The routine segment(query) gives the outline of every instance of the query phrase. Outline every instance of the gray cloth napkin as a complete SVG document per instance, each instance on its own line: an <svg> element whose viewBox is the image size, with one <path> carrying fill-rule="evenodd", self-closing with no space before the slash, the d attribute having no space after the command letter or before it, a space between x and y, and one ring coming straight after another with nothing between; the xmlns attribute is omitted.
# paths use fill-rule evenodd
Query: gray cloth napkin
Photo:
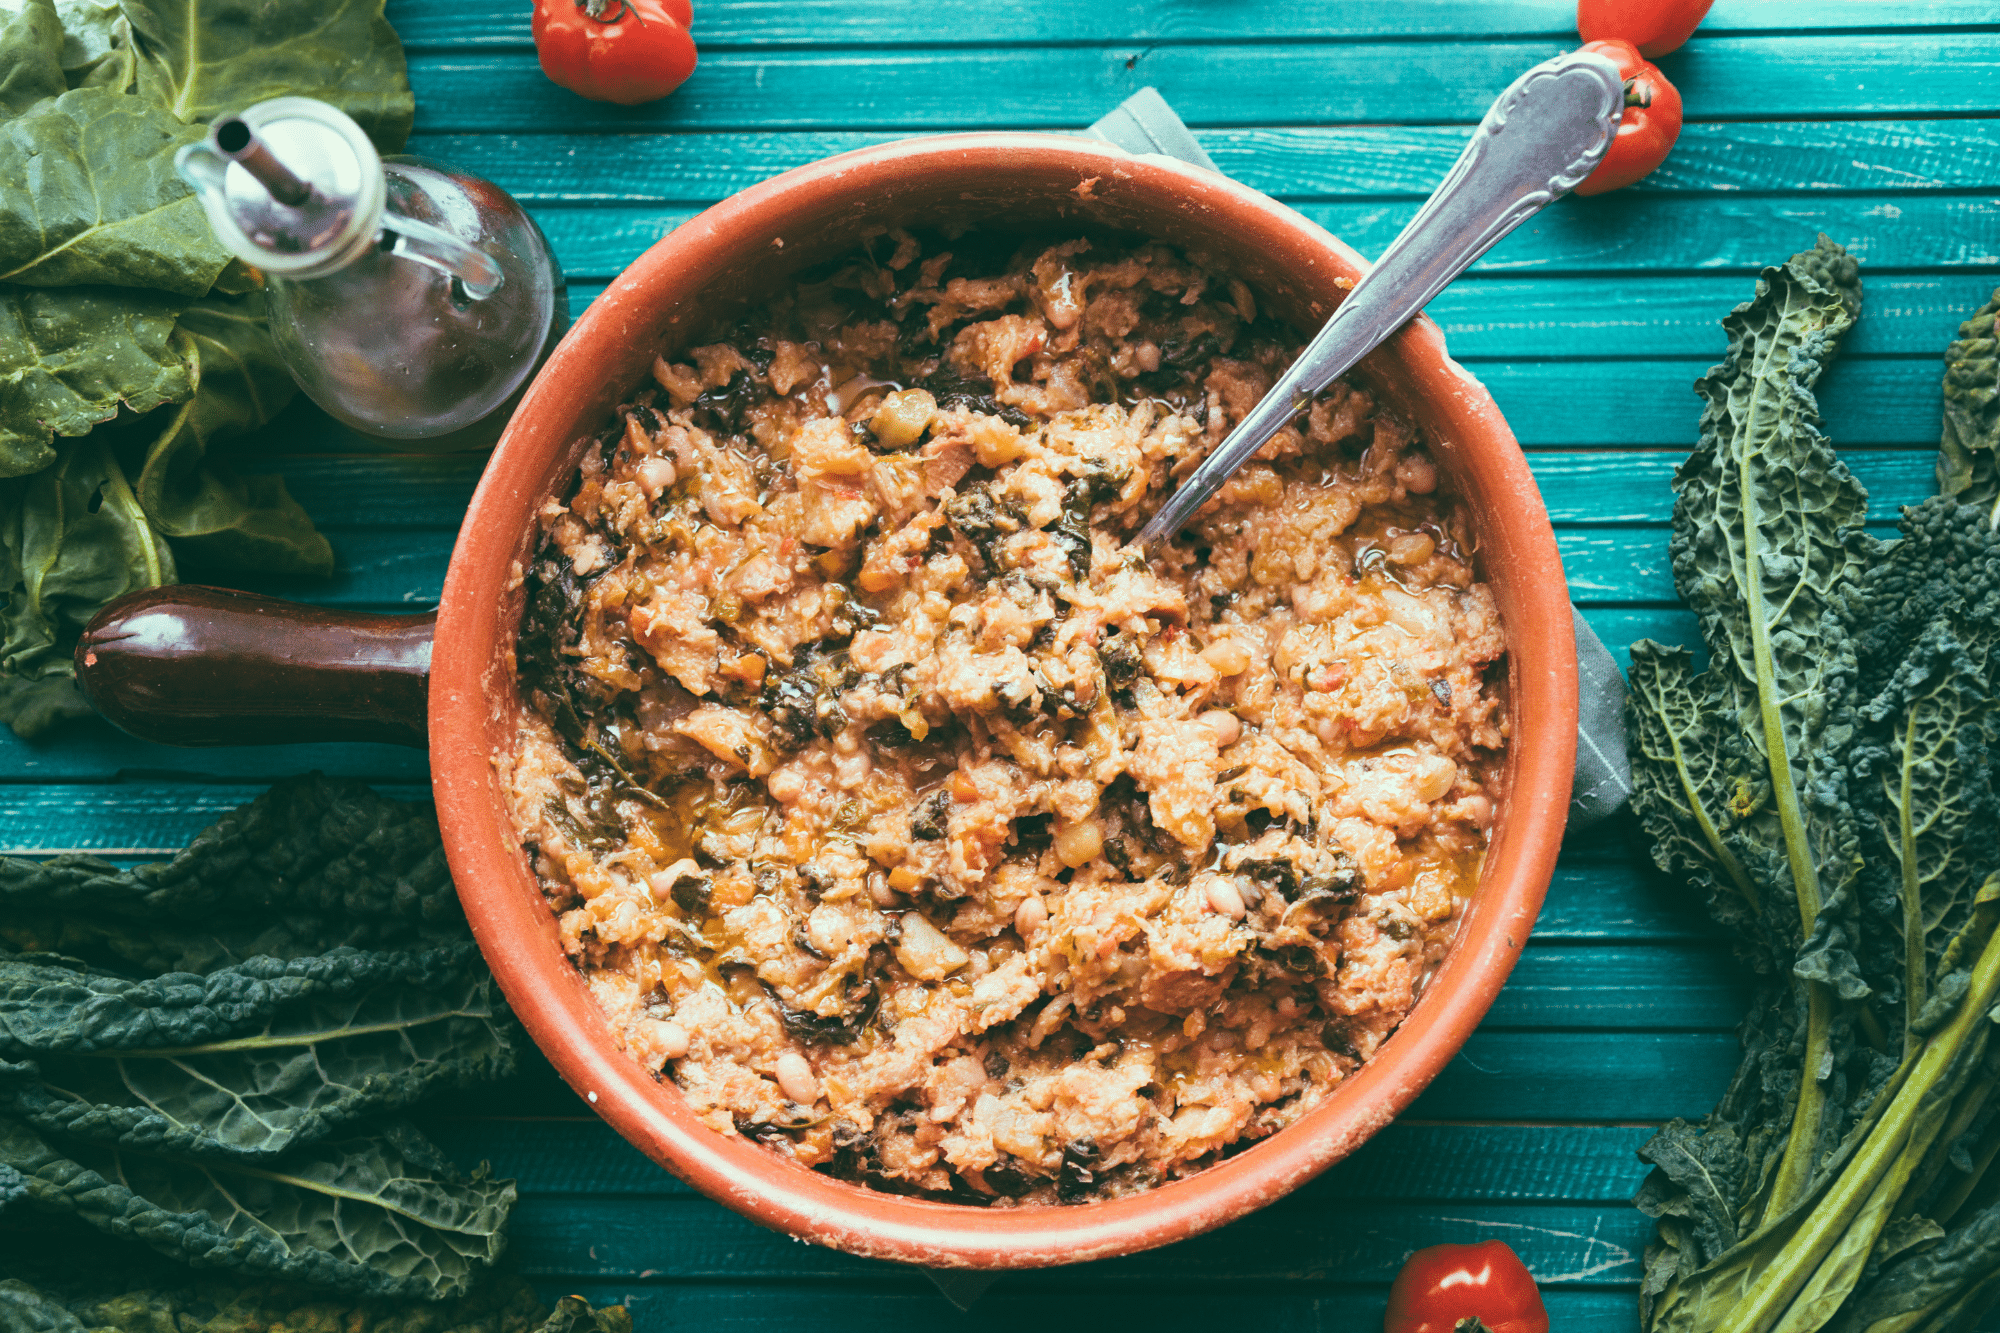
<svg viewBox="0 0 2000 1333"><path fill-rule="evenodd" d="M1580 693L1579 729L1569 826L1573 830L1591 826L1614 813L1625 804L1633 789L1623 718L1625 683L1616 662L1579 613L1573 610ZM1137 155L1160 154L1222 174L1157 90L1147 86L1090 127L1087 134Z"/></svg>
<svg viewBox="0 0 2000 1333"><path fill-rule="evenodd" d="M1626 686L1616 662L1580 614L1572 608L1580 690L1578 746L1569 825L1573 829L1584 828L1607 817L1623 806L1633 789L1622 717ZM1222 174L1157 90L1147 86L1090 127L1087 133L1136 155L1160 154ZM967 1311L1002 1275L995 1271L925 1270L942 1294L961 1311Z"/></svg>

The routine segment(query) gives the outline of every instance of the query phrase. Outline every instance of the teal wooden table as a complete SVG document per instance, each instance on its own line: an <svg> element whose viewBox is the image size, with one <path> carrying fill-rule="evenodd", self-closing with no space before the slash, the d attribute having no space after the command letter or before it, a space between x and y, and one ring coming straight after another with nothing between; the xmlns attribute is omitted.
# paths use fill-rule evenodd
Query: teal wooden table
<svg viewBox="0 0 2000 1333"><path fill-rule="evenodd" d="M1643 1172L1631 1153L1661 1119L1708 1110L1733 1066L1743 995L1735 969L1686 894L1648 869L1636 832L1625 822L1567 845L1540 926L1486 1023L1405 1119L1297 1195L1216 1234L1126 1260L1004 1278L968 1315L955 1312L919 1274L793 1243L685 1190L617 1139L538 1062L510 1084L433 1110L429 1124L460 1160L486 1159L522 1183L513 1254L544 1292L628 1303L640 1328L856 1329L917 1324L946 1328L1363 1329L1378 1325L1387 1282L1413 1247L1492 1236L1508 1240L1541 1278L1559 1333L1628 1331L1647 1224L1626 1202ZM1822 395L1830 429L1872 494L1877 519L1928 493L1939 421L1938 356L1960 320L2000 283L2000 16L1973 0L1720 0L1699 37L1661 66L1683 91L1690 122L1666 168L1621 195L1562 202L1510 239L1431 306L1454 351L1492 390L1529 453L1557 527L1574 596L1614 652L1639 636L1693 643L1693 621L1675 605L1665 551L1669 475L1696 433L1691 381L1723 352L1717 319L1751 291L1751 275L1828 233L1864 259L1869 309ZM1567 0L697 0L701 69L670 101L630 111L576 100L541 78L528 38L527 0L390 1L418 98L415 150L490 176L532 207L567 268L576 310L654 239L729 192L832 152L907 135L968 128L1077 129L1147 83L1161 89L1225 171L1292 204L1370 256L1381 251L1441 175L1488 102L1517 72L1575 43ZM275 777L317 767L416 797L427 783L421 754L369 745L176 751L82 723L32 746L0 731L0 841L18 852L87 849L135 860L173 846ZM330 582L268 590L351 607L418 609L434 601L480 458L326 453L323 424L299 408L269 438L292 490L330 533L341 567Z"/></svg>

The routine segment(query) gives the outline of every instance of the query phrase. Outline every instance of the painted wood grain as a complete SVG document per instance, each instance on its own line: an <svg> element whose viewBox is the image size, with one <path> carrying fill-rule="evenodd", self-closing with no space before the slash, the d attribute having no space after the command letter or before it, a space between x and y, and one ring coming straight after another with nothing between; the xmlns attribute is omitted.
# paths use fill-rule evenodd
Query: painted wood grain
<svg viewBox="0 0 2000 1333"><path fill-rule="evenodd" d="M1452 355L1473 364L1513 358L1591 358L1682 356L1719 360L1725 348L1720 319L1755 291L1752 275L1650 275L1615 282L1599 276L1513 278L1499 274L1473 275L1460 280L1431 301L1425 312L1443 329ZM2000 269L1971 269L1940 274L1866 274L1866 310L1844 348L1852 357L1878 354L1938 358L1964 321L2000 287ZM578 282L569 290L573 317L579 317L607 284Z"/></svg>
<svg viewBox="0 0 2000 1333"><path fill-rule="evenodd" d="M1650 1127L1439 1124L1405 1121L1388 1126L1349 1157L1300 1189L1295 1197L1322 1207L1355 1202L1626 1202L1647 1171L1634 1152L1653 1132ZM563 1197L695 1197L695 1191L647 1158L598 1119L464 1120L419 1117L425 1132L457 1162L489 1161L496 1175L517 1180L522 1195Z"/></svg>
<svg viewBox="0 0 2000 1333"><path fill-rule="evenodd" d="M24 785L0 784L0 851L15 854L70 850L113 851L141 849L168 854L186 845L197 832L230 810L262 794L269 784L212 783ZM376 790L396 800L429 800L429 785L381 784Z"/></svg>
<svg viewBox="0 0 2000 1333"><path fill-rule="evenodd" d="M1714 1106L1736 1065L1739 1050L1734 1035L1719 1033L1482 1032L1477 1032L1408 1112L1419 1119L1515 1119L1537 1121L1663 1121L1675 1116L1699 1118Z"/></svg>
<svg viewBox="0 0 2000 1333"><path fill-rule="evenodd" d="M1627 275L1723 270L1750 274L1812 246L1820 233L1830 235L1871 266L1899 270L1972 269L1989 279L2000 266L2000 199L1982 196L1901 196L1897 197L1634 195L1562 200L1501 242L1472 268L1473 275L1617 274L1613 290L1625 300ZM573 283L573 310L658 240L699 212L695 206L612 204L588 206L537 204L534 214L552 237ZM1380 254L1417 212L1414 199L1299 203L1296 210L1370 259Z"/></svg>
<svg viewBox="0 0 2000 1333"><path fill-rule="evenodd" d="M1574 46L1574 39L1451 44L1430 42L1153 44L1144 42L1024 49L886 48L876 50L711 52L673 97L633 109L580 100L545 79L533 55L523 52L413 54L409 61L418 128L427 133L475 131L792 128L933 130L971 127L1066 128L1088 124L1143 86L1155 86L1191 126L1476 122L1501 90L1525 69ZM1986 87L2000 70L2000 32L1933 30L1864 34L1710 38L1661 62L1696 119L1813 119L1987 111Z"/></svg>
<svg viewBox="0 0 2000 1333"><path fill-rule="evenodd" d="M413 137L408 150L439 158L494 180L525 203L709 204L788 169L900 137L896 131L778 131L582 134L556 133L422 133ZM1773 180L1785 181L1786 192L1920 192L1988 189L2000 181L2000 124L1987 120L1729 122L1687 125L1666 164L1621 194L1770 191ZM1422 198L1452 165L1471 131L1467 126L1367 125L1213 128L1195 135L1224 174L1280 199Z"/></svg>
<svg viewBox="0 0 2000 1333"><path fill-rule="evenodd" d="M264 746L251 743L198 749L154 744L129 737L98 717L66 723L48 739L31 742L20 739L10 729L0 728L0 782L101 782L120 776L145 779L225 780L234 784L268 783L317 768L337 776L404 786L429 783L428 759L423 751L395 745L354 743Z"/></svg>
<svg viewBox="0 0 2000 1333"><path fill-rule="evenodd" d="M1333 1209L1295 1197L1276 1202L1218 1232L1144 1253L1091 1264L1089 1282L1104 1287L1205 1279L1224 1285L1314 1279L1387 1284L1414 1248L1489 1235L1503 1235L1541 1281L1584 1287L1635 1282L1653 1223L1632 1208L1560 1203L1533 1205L1456 1200L1446 1205L1387 1203ZM633 1201L613 1196L578 1202L530 1197L516 1206L509 1229L519 1260L528 1274L633 1279L645 1275L674 1280L801 1280L882 1276L897 1271L893 1266L795 1242L699 1199L673 1197ZM1056 1271L1016 1274L1009 1283L1021 1290L1058 1290L1083 1275Z"/></svg>
<svg viewBox="0 0 2000 1333"><path fill-rule="evenodd" d="M1288 40L1423 37L1446 40L1539 37L1565 41L1574 36L1575 10L1569 0L1252 0L1227 5L1208 0L1098 0L1085 4L995 4L976 0L785 0L706 0L696 8L693 32L705 51L737 46L1026 44L1140 41L1175 42L1269 38ZM1710 12L1695 40L1695 51L1716 36L1751 33L1992 25L1991 6L1970 0L1827 0L1786 4L1765 0L1724 0ZM508 0L479 0L446 9L412 0L392 0L386 12L407 45L419 48L488 48L527 45L530 39L526 10Z"/></svg>
<svg viewBox="0 0 2000 1333"><path fill-rule="evenodd" d="M1381 1326L1387 1287L1311 1282L1266 1283L1254 1291L1161 1281L1139 1290L1096 1291L1091 1284L1094 1267L1032 1279L1006 1275L967 1313L956 1312L924 1277L915 1273L867 1282L766 1285L539 1279L534 1284L548 1301L575 1290L596 1303L626 1302L638 1333L699 1329L706 1333L760 1333L772 1329L875 1333L885 1330L935 1329L943 1333L1017 1333L1024 1328L1053 1333L1092 1333L1128 1329L1214 1330L1250 1326L1260 1333L1361 1333ZM1544 1294L1554 1327L1564 1333L1634 1333L1634 1290L1615 1287L1552 1290Z"/></svg>
<svg viewBox="0 0 2000 1333"><path fill-rule="evenodd" d="M1485 1020L1487 1028L1537 1028L1614 1029L1619 1031L1690 1030L1733 1032L1750 1004L1752 986L1742 968L1721 943L1677 945L1651 941L1643 946L1558 946L1529 944Z"/></svg>

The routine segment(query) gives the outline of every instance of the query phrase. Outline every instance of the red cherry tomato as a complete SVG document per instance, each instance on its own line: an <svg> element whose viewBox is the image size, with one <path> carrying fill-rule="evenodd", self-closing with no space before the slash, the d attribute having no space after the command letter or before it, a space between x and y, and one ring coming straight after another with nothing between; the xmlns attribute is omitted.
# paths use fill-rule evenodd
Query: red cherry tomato
<svg viewBox="0 0 2000 1333"><path fill-rule="evenodd" d="M1595 170L1576 189L1576 194L1593 195L1624 187L1649 174L1665 160L1677 138L1682 124L1682 102L1678 91L1628 41L1590 41L1582 49L1611 58L1625 82L1626 106L1613 144Z"/></svg>
<svg viewBox="0 0 2000 1333"><path fill-rule="evenodd" d="M1579 0L1577 11L1578 32L1585 41L1620 40L1630 42L1646 57L1655 59L1676 50L1688 40L1710 8L1714 0Z"/></svg>
<svg viewBox="0 0 2000 1333"><path fill-rule="evenodd" d="M1495 1239L1467 1245L1440 1245L1417 1251L1406 1263L1393 1283L1384 1324L1385 1333L1454 1333L1463 1320L1476 1319L1489 1333L1549 1333L1550 1321L1532 1276L1509 1246Z"/></svg>
<svg viewBox="0 0 2000 1333"><path fill-rule="evenodd" d="M553 82L589 99L631 105L663 98L687 80L697 65L697 51L689 32L692 20L692 0L536 0L531 29L542 69Z"/></svg>

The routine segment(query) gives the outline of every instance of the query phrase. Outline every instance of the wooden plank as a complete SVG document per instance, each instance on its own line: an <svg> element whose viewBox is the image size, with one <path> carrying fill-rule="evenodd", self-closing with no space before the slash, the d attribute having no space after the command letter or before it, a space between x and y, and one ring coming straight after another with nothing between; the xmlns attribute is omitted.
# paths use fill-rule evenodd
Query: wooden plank
<svg viewBox="0 0 2000 1333"><path fill-rule="evenodd" d="M19 855L70 850L172 854L225 813L263 793L267 785L177 784L0 785L0 852ZM376 789L386 796L405 801L429 799L429 787L383 784Z"/></svg>
<svg viewBox="0 0 2000 1333"><path fill-rule="evenodd" d="M361 457L321 456L287 456L278 467L290 492L324 530L391 527L402 530L430 529L456 531L486 463L486 452L439 454L377 453ZM290 423L311 421L315 428L334 424L302 395L275 429L288 436ZM408 447L405 442L377 441L378 446Z"/></svg>
<svg viewBox="0 0 2000 1333"><path fill-rule="evenodd" d="M692 32L705 53L731 47L813 46L924 43L931 45L1274 39L1457 38L1476 40L1536 37L1568 42L1574 35L1574 6L1566 0L1253 0L1225 6L1199 0L1095 0L1091 4L996 5L975 0L800 0L707 0L696 9ZM1724 34L1991 25L1991 6L1971 0L1827 0L1776 7L1767 0L1724 0L1706 16L1693 50ZM529 14L507 0L477 0L448 10L411 0L392 0L386 11L408 47L447 49L525 47L530 43Z"/></svg>
<svg viewBox="0 0 2000 1333"><path fill-rule="evenodd" d="M1626 1202L1648 1170L1634 1153L1654 1132L1650 1127L1615 1126L1445 1125L1413 1122L1391 1124L1348 1158L1297 1191L1297 1197L1323 1206L1350 1202ZM421 1119L426 1133L456 1162L489 1162L497 1176L516 1179L523 1196L590 1197L692 1197L695 1191L646 1157L597 1119L517 1120Z"/></svg>
<svg viewBox="0 0 2000 1333"><path fill-rule="evenodd" d="M1557 523L1666 523L1672 515L1671 475L1687 455L1684 449L1652 450L1545 450L1527 455L1552 520ZM1876 521L1893 521L1900 506L1915 505L1936 492L1935 455L1930 449L1895 450L1845 449L1840 455L1869 493L1869 513ZM1700 403L1690 394L1691 407Z"/></svg>
<svg viewBox="0 0 2000 1333"><path fill-rule="evenodd" d="M1712 363L1703 360L1671 362L1474 363L1468 369L1487 386L1522 444L1533 447L1616 445L1691 448L1696 440L1700 403L1691 385ZM1839 445L1937 447L1942 413L1940 365L1930 360L1853 359L1836 362L1818 388L1818 399L1829 436Z"/></svg>
<svg viewBox="0 0 2000 1333"><path fill-rule="evenodd" d="M1712 275L1661 274L1614 281L1599 277L1539 277L1467 276L1435 298L1425 312L1442 327L1453 355L1472 363L1513 358L1680 356L1719 360L1726 346L1720 319L1755 292L1754 279L1748 274ZM1849 355L1887 354L1939 358L1965 319L1993 295L2000 270L1971 270L1935 275L1870 275L1866 282L1866 311L1844 348ZM579 317L605 286L594 281L570 287L571 318Z"/></svg>
<svg viewBox="0 0 2000 1333"><path fill-rule="evenodd" d="M1705 663L1706 657L1698 624L1692 613L1677 605L1658 607L1584 607L1584 614L1591 627L1615 658L1621 670L1630 671L1629 646L1638 639L1651 639L1662 644L1683 646L1697 650L1698 661Z"/></svg>
<svg viewBox="0 0 2000 1333"><path fill-rule="evenodd" d="M1151 44L984 50L933 49L711 52L674 97L633 109L580 100L544 78L533 55L523 52L413 54L408 63L423 132L637 129L1078 127L1090 123L1142 86L1155 86L1190 125L1474 123L1519 72L1574 45L1565 39L1448 44L1427 42ZM2000 32L1931 30L1874 34L1711 38L1661 63L1700 120L1820 118L1988 112L1986 88L2000 69Z"/></svg>
<svg viewBox="0 0 2000 1333"><path fill-rule="evenodd" d="M1751 1002L1750 978L1722 944L1564 947L1530 943L1484 1021L1489 1029L1566 1027L1578 1029L1734 1031Z"/></svg>
<svg viewBox="0 0 2000 1333"><path fill-rule="evenodd" d="M1481 1032L1477 1033L1407 1112L1415 1119L1658 1122L1677 1116L1700 1117L1715 1105L1735 1068L1739 1053L1735 1036L1722 1033Z"/></svg>
<svg viewBox="0 0 2000 1333"><path fill-rule="evenodd" d="M1720 938L1719 930L1706 919L1705 906L1694 892L1652 866L1647 843L1629 816L1613 821L1608 829L1570 835L1565 844L1534 932L1533 941L1602 942L1709 941Z"/></svg>
<svg viewBox="0 0 2000 1333"><path fill-rule="evenodd" d="M437 604L454 535L445 532L368 529L330 533L337 564L335 575L323 580L284 576L261 577L244 574L229 579L233 587L314 604L365 610L420 610ZM1560 530L1558 537L1575 599L1581 602L1665 602L1673 599L1664 529L1626 528Z"/></svg>
<svg viewBox="0 0 2000 1333"><path fill-rule="evenodd" d="M1827 195L1698 197L1636 194L1564 199L1506 238L1473 267L1473 275L1616 274L1615 294L1623 298L1632 275L1696 270L1750 274L1812 246L1820 234L1831 235L1870 266L1908 270L1971 269L1990 285L2000 259L2000 198L1914 195L1890 200ZM585 207L543 203L534 213L551 238L572 282L572 309L580 314L586 300L652 245L699 211L690 207L621 204ZM1296 210L1369 258L1380 254L1415 214L1417 202L1403 200L1301 203Z"/></svg>
<svg viewBox="0 0 2000 1333"><path fill-rule="evenodd" d="M1380 1326L1388 1288L1310 1283L1263 1284L1252 1294L1235 1288L1157 1281L1142 1289L1093 1290L1094 1265L1037 1276L1005 1275L967 1312L956 1311L924 1276L913 1273L863 1282L785 1284L640 1282L615 1280L538 1278L533 1282L545 1302L576 1291L596 1304L624 1303L633 1316L636 1333L699 1329L706 1333L765 1333L774 1328L833 1333L861 1333L939 1327L958 1333L1018 1333L1023 1327L1065 1333L1114 1329L1213 1330L1252 1322L1259 1333L1351 1333ZM1565 1333L1630 1333L1636 1325L1636 1285L1548 1290L1543 1296L1555 1328Z"/></svg>
<svg viewBox="0 0 2000 1333"><path fill-rule="evenodd" d="M496 181L524 203L633 203L706 205L796 166L901 137L896 131L757 131L736 132L618 133L421 133L412 138L408 151L438 158ZM2000 121L1928 120L1697 123L1686 126L1666 163L1620 196L1660 193L1769 191L1781 183L1785 192L1912 192L1989 189L2000 183ZM1283 200L1378 198L1421 199L1450 168L1471 132L1466 125L1364 125L1210 128L1195 135L1224 174Z"/></svg>
<svg viewBox="0 0 2000 1333"><path fill-rule="evenodd" d="M1590 934L1639 933L1614 919L1619 913L1572 902L1566 915L1575 922L1571 943L1552 942L1563 932L1560 922L1529 945L1486 1020L1490 1029L1550 1028L1729 1032L1733 1030L1749 1000L1744 977L1723 946L1700 939L1670 942L1585 943ZM167 803L176 788L153 785L140 789L153 797L143 811L133 810L132 787L92 785L0 788L0 808L38 793L60 823L59 829L39 836L69 839L73 847L173 848L239 801L218 807L210 795L228 788L180 787L178 803ZM1601 903L1631 884L1628 877L1583 873L1557 887L1566 898L1575 899L1580 887ZM157 831L171 818L192 826L178 841ZM1684 935L1696 935L1699 925L1684 902ZM9 839L34 837L9 820ZM147 836L166 839L153 845L138 840ZM36 850L49 851L55 845L42 841Z"/></svg>
<svg viewBox="0 0 2000 1333"><path fill-rule="evenodd" d="M136 740L96 717L66 723L45 738L29 742L0 727L0 782L100 782L118 776L269 784L283 777L315 769L375 783L418 784L428 783L428 759L422 750L387 744L335 743L266 746L254 744L201 748L167 746ZM87 793L77 792L77 800L90 800Z"/></svg>
<svg viewBox="0 0 2000 1333"><path fill-rule="evenodd" d="M1630 1206L1469 1202L1356 1205L1333 1210L1294 1196L1277 1202L1216 1232L1145 1253L1093 1263L1088 1274L1091 1284L1109 1287L1199 1279L1229 1284L1314 1279L1387 1284L1413 1250L1427 1245L1503 1236L1541 1281L1577 1287L1600 1287L1635 1282L1654 1224ZM517 1255L529 1276L730 1281L880 1277L896 1271L891 1265L794 1242L704 1200L675 1197L635 1200L613 1196L563 1200L531 1196L517 1205L509 1225ZM1023 1289L1059 1290L1081 1275L1056 1271L1015 1275L1009 1284Z"/></svg>
<svg viewBox="0 0 2000 1333"><path fill-rule="evenodd" d="M1454 356L1480 360L1522 357L1685 356L1719 361L1727 349L1721 318L1755 293L1755 281L1740 275L1675 275L1611 282L1599 277L1487 279L1458 282L1434 298L1425 312L1442 327ZM1849 355L1895 354L1938 358L1966 319L1992 296L2000 271L1941 275L1866 275L1864 314L1842 350Z"/></svg>

